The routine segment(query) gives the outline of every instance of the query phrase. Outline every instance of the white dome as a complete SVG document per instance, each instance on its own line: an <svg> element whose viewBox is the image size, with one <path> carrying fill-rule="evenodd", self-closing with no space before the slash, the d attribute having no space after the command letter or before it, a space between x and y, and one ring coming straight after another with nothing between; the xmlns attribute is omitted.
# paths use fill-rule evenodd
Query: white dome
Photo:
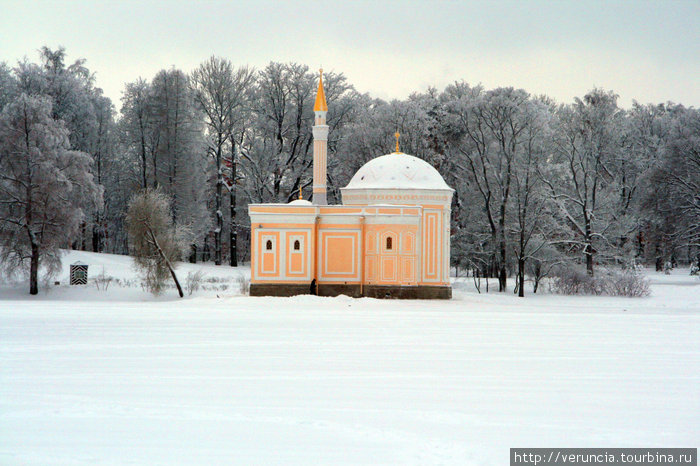
<svg viewBox="0 0 700 466"><path fill-rule="evenodd" d="M287 205L312 205L312 203L310 201L302 199L297 199L292 201Z"/></svg>
<svg viewBox="0 0 700 466"><path fill-rule="evenodd" d="M402 153L391 153L372 159L360 168L353 177L345 189L416 189L451 190L437 170L427 162L416 157Z"/></svg>

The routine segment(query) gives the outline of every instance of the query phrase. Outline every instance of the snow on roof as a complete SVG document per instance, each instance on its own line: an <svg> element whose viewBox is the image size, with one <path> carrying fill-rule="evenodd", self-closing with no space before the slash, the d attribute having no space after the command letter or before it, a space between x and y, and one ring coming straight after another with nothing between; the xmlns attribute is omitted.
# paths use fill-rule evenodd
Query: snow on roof
<svg viewBox="0 0 700 466"><path fill-rule="evenodd" d="M437 170L426 161L404 153L391 153L372 159L360 168L353 177L345 189L424 189L451 190Z"/></svg>
<svg viewBox="0 0 700 466"><path fill-rule="evenodd" d="M312 205L312 203L310 201L302 199L297 199L288 203L287 205Z"/></svg>
<svg viewBox="0 0 700 466"><path fill-rule="evenodd" d="M70 265L81 266L85 266L89 265L81 261L77 261L73 263Z"/></svg>

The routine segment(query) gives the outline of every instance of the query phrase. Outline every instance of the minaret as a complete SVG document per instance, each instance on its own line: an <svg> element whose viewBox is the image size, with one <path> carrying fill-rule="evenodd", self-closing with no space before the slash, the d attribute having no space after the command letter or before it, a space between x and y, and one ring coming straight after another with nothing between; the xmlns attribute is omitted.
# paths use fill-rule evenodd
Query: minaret
<svg viewBox="0 0 700 466"><path fill-rule="evenodd" d="M318 89L314 107L315 119L315 123L312 129L314 141L313 150L313 204L322 205L327 205L327 141L329 128L326 124L326 115L328 110L323 86L322 75L323 71L321 68Z"/></svg>

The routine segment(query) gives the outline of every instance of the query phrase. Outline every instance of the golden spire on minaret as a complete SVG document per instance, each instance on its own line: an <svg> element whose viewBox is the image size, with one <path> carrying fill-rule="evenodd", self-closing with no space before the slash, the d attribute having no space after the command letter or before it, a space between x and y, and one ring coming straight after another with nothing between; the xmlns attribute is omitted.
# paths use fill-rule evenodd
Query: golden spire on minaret
<svg viewBox="0 0 700 466"><path fill-rule="evenodd" d="M327 111L328 109L327 105L324 91L322 78L323 74L323 70L322 68L319 70L320 74L319 83L316 98L314 107L314 111Z"/></svg>
<svg viewBox="0 0 700 466"><path fill-rule="evenodd" d="M398 131L395 133L396 143L396 148L395 153L400 153L399 142L400 133Z"/></svg>
<svg viewBox="0 0 700 466"><path fill-rule="evenodd" d="M301 200L303 199L302 194L302 186L299 186L299 195L298 199Z"/></svg>

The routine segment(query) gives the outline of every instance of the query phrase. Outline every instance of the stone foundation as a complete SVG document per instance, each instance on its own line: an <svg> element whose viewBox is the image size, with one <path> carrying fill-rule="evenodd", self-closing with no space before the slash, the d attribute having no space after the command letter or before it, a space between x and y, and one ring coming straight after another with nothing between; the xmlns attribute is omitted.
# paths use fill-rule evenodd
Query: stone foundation
<svg viewBox="0 0 700 466"><path fill-rule="evenodd" d="M356 298L363 297L360 293L360 285L335 284L318 284L318 296L334 296L345 295Z"/></svg>
<svg viewBox="0 0 700 466"><path fill-rule="evenodd" d="M363 288L363 295L367 297L389 299L452 299L452 289L448 286L394 286L372 285L365 285Z"/></svg>
<svg viewBox="0 0 700 466"><path fill-rule="evenodd" d="M304 294L311 294L311 288L309 284L286 284L282 283L278 284L255 284L251 283L249 294L251 296L276 296L287 297Z"/></svg>
<svg viewBox="0 0 700 466"><path fill-rule="evenodd" d="M318 296L332 296L345 295L353 297L369 297L383 299L452 299L452 287L444 286L401 286L367 285L363 286L361 294L359 285L335 284L318 284ZM278 296L285 297L303 294L314 294L310 284L254 284L250 285L250 296Z"/></svg>

